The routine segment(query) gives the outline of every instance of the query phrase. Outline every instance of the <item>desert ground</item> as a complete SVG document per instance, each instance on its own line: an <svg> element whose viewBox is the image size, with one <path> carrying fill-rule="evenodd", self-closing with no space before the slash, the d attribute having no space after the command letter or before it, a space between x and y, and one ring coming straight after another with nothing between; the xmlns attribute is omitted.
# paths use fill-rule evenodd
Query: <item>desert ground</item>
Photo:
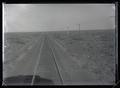
<svg viewBox="0 0 120 88"><path fill-rule="evenodd" d="M46 85L50 84L51 85L113 85L115 82L115 51L115 34L114 30L83 30L79 31L62 31L42 32L10 33L5 33L4 36L4 52L3 73L3 78L5 79L11 77L25 75L25 76L32 75L32 77L28 85L32 84L31 85L35 84L36 76L37 75L41 77L42 78L47 79L51 81L50 83L41 81L36 85L42 85L42 83ZM17 85L14 80L11 84L13 85ZM26 85L24 82L25 78L22 83ZM10 84L8 81L8 85ZM7 84L6 80L5 83Z"/></svg>

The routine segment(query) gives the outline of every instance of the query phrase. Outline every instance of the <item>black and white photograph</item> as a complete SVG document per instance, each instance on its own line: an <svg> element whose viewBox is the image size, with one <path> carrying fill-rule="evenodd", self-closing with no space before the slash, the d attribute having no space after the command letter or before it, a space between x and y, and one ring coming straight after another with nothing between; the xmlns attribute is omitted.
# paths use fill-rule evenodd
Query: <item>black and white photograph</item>
<svg viewBox="0 0 120 88"><path fill-rule="evenodd" d="M116 8L115 3L111 4L10 4L2 3L3 11L3 56L2 60L3 66L3 80L2 84L5 86L10 85L33 85L31 86L38 85L114 85L116 80L116 67L118 58L117 55L117 32L115 18L116 20L115 13Z"/></svg>

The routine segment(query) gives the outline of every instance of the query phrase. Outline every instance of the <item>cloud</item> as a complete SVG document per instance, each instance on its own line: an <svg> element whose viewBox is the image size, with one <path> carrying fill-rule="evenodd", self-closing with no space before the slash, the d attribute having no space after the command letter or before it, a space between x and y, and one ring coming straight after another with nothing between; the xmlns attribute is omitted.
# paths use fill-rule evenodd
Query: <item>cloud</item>
<svg viewBox="0 0 120 88"><path fill-rule="evenodd" d="M16 32L21 31L42 31L61 30L66 30L68 25L70 27L69 30L73 30L78 29L78 24L81 24L81 30L88 29L113 29L114 21L110 16L113 16L114 18L114 14L115 10L112 8L114 8L114 4L5 4L6 8L5 10L6 14L5 15L6 25L9 32L16 31ZM110 20L111 19L113 20Z"/></svg>

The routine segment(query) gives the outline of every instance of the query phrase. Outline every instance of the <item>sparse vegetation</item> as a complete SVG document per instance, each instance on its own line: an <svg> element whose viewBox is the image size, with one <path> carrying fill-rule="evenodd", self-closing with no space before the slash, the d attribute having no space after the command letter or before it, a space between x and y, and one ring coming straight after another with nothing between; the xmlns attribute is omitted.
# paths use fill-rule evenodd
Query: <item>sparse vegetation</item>
<svg viewBox="0 0 120 88"><path fill-rule="evenodd" d="M62 32L56 32L49 34L56 40L57 40L62 43L62 44L67 50L67 52L71 54L71 56L75 57L79 63L79 65L83 65L81 67L81 69L84 69L90 72L95 75L96 79L101 80L101 82L112 84L115 80L115 55L114 50L115 52L114 37L114 31L110 30L102 30L100 31L82 31L79 33L75 31L73 31L69 32L69 36L66 31ZM6 34L5 36L6 38L4 39L8 42L5 42L5 45L10 48L7 48L6 51L10 50L13 52L15 52L15 50L18 50L26 44L35 39L36 39L36 37L40 36L40 33L33 33L29 34L25 33L20 33L16 34L14 33L12 34Z"/></svg>
<svg viewBox="0 0 120 88"><path fill-rule="evenodd" d="M109 83L111 84L112 81L112 85L115 80L115 57L114 49L115 51L114 34L114 30L101 30L99 31L81 31L81 34L77 32L71 32L68 38L68 35L64 33L64 35L62 33L62 35L58 33L57 34L58 37L55 37L55 38L63 43L68 52L72 55L75 53L76 55L76 57L80 63L78 64L82 64L82 69L85 69L89 71L96 76L96 78L102 82ZM62 39L62 42L60 38L58 38L66 35L67 36Z"/></svg>

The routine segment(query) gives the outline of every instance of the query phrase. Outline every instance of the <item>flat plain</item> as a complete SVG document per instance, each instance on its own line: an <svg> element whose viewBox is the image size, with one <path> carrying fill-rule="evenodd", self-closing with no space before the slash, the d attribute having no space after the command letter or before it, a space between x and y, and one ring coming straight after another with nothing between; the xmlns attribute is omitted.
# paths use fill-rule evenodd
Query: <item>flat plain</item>
<svg viewBox="0 0 120 88"><path fill-rule="evenodd" d="M4 43L4 59L3 74L4 78L15 76L24 75L32 75L33 77L31 81L31 83L33 79L34 82L34 75L38 75L41 77L52 81L53 85L111 85L115 83L115 60L116 56L115 51L115 31L113 30L82 30L80 31L62 31L42 32L10 33L5 33L4 36L5 36Z"/></svg>

